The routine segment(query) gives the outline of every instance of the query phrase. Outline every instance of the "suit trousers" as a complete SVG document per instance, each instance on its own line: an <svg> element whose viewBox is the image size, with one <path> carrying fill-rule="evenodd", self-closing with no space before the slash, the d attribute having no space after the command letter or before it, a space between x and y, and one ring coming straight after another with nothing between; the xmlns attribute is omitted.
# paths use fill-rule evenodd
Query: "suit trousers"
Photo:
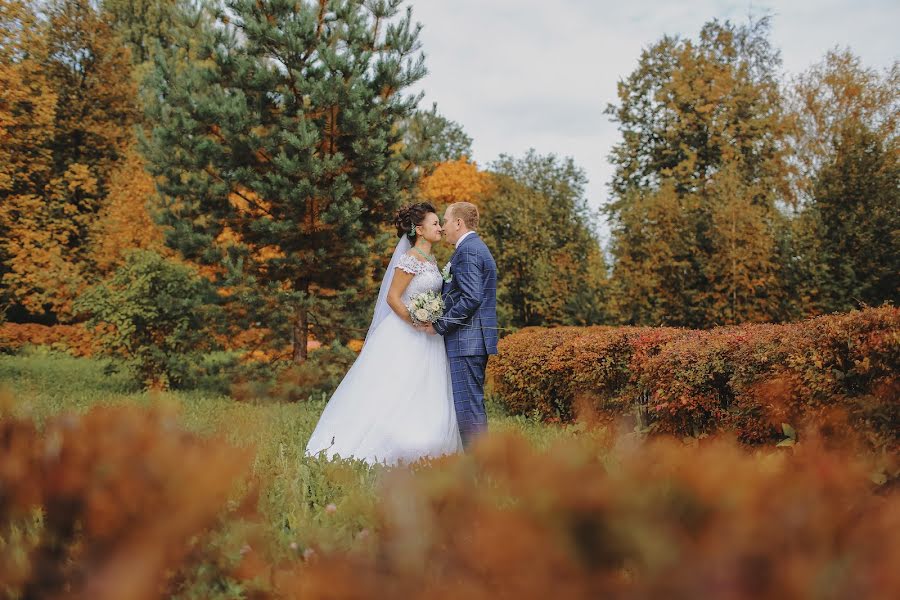
<svg viewBox="0 0 900 600"><path fill-rule="evenodd" d="M487 355L449 357L455 410L460 433L464 448L468 448L475 437L487 430L487 420L484 402L484 387L486 366L488 359Z"/></svg>

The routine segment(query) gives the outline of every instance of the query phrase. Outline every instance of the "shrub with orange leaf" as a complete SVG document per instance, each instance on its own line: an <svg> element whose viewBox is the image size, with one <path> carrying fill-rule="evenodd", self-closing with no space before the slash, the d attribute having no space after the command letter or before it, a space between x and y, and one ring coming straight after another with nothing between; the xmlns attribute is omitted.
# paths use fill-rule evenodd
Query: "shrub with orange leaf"
<svg viewBox="0 0 900 600"><path fill-rule="evenodd" d="M30 543L2 555L0 562L0 581L26 598L57 597L104 599L159 598L170 571L187 558L191 539L214 524L226 500L249 467L250 455L216 440L203 440L179 431L172 415L160 410L121 408L96 408L84 416L64 415L51 420L41 432L29 421L6 418L0 419L0 524L3 538L17 525L29 522L33 510L40 507L43 518Z"/></svg>
<svg viewBox="0 0 900 600"><path fill-rule="evenodd" d="M795 426L836 409L846 413L851 424L873 435L873 443L897 445L900 354L900 308L884 307L781 325L746 325L701 331L669 328L600 327L547 329L529 329L502 339L499 354L488 367L496 391L509 411L521 415L537 409L546 416L574 417L575 406L599 411L613 418L636 412L640 425L680 435L695 436L720 430L735 430L744 442L776 441L782 437L782 422Z"/></svg>
<svg viewBox="0 0 900 600"><path fill-rule="evenodd" d="M900 555L900 514L896 489L881 489L869 479L870 465L811 442L793 452L749 453L731 440L719 439L693 448L675 440L658 438L645 445L621 439L614 448L573 439L539 453L517 436L485 437L465 459L442 462L412 474L399 470L388 473L381 502L381 530L369 554L320 556L302 568L276 570L275 581L278 597L555 598L630 598L891 597L900 592L900 578L894 566Z"/></svg>
<svg viewBox="0 0 900 600"><path fill-rule="evenodd" d="M7 322L0 324L0 351L16 351L27 345L44 346L78 356L92 356L99 348L95 335L82 324L49 326L32 323L19 324Z"/></svg>
<svg viewBox="0 0 900 600"><path fill-rule="evenodd" d="M32 542L21 542L20 552L0 552L0 584L24 597L126 598L195 597L308 598L564 598L829 597L892 598L900 594L900 497L900 467L895 456L859 456L831 446L813 432L792 449L748 450L725 436L690 445L665 437L615 436L607 429L564 438L542 452L515 434L485 436L466 454L380 472L375 527L360 532L351 548L329 551L312 540L303 549L253 523L255 495L248 495L238 516L248 518L239 552L206 534L248 468L250 456L222 443L184 434L166 411L100 407L82 417L67 415L50 420L41 432L29 421L3 417L0 427L0 544L40 506L46 515ZM324 514L335 515L347 506L325 505ZM318 468L307 458L301 470Z"/></svg>

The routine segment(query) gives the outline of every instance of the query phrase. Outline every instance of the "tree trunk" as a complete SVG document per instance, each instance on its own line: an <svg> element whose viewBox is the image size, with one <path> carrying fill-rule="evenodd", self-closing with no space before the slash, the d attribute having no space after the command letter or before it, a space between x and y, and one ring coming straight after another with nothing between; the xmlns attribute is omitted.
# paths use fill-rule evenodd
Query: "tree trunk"
<svg viewBox="0 0 900 600"><path fill-rule="evenodd" d="M300 364L306 361L308 357L308 321L307 308L301 305L296 307L296 317L293 326L293 346L292 359L294 363Z"/></svg>
<svg viewBox="0 0 900 600"><path fill-rule="evenodd" d="M737 308L737 267L736 244L736 222L735 207L732 203L731 243L732 273L731 283L732 291L732 320L730 324L738 323Z"/></svg>

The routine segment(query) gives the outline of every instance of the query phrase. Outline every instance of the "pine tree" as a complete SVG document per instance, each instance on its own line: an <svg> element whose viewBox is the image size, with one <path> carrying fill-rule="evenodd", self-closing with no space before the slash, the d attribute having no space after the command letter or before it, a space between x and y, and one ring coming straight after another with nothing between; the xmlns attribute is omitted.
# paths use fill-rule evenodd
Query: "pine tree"
<svg viewBox="0 0 900 600"><path fill-rule="evenodd" d="M408 169L399 150L404 133L402 123L411 116L419 99L403 93L426 73L418 42L419 27L412 22L410 9L400 15L401 0L293 2L281 0L231 0L215 13L200 42L178 47L158 57L145 97L149 117L156 125L144 149L164 197L167 242L192 261L219 266L220 283L241 281L245 292L257 292L256 306L276 310L265 317L276 328L289 308L294 362L305 361L309 333L321 338L352 316L345 314L348 303L358 299L357 287L365 285L378 227L389 221L402 198L415 185L413 169Z"/></svg>
<svg viewBox="0 0 900 600"><path fill-rule="evenodd" d="M813 187L813 201L807 210L817 214L821 241L819 257L827 269L821 297L826 311L843 311L858 308L860 304L879 305L885 302L897 303L900 299L900 162L896 148L885 148L883 138L862 125L844 130L836 145L834 158L819 171Z"/></svg>
<svg viewBox="0 0 900 600"><path fill-rule="evenodd" d="M472 156L472 139L466 133L460 124L446 118L437 111L436 102L430 110L417 110L409 120L404 141L407 150L426 174L431 172L435 166L442 164L463 161Z"/></svg>

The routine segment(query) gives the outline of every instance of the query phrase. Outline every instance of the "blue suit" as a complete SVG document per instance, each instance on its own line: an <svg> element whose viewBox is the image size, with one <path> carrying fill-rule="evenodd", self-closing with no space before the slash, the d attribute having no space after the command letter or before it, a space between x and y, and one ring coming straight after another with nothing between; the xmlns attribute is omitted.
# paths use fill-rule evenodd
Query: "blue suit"
<svg viewBox="0 0 900 600"><path fill-rule="evenodd" d="M433 325L435 330L443 336L450 364L454 401L460 433L464 446L468 446L474 437L488 428L484 402L484 381L488 356L497 353L498 335L496 309L497 265L487 247L475 232L462 240L450 260L452 280L443 285L442 295L445 305L445 316Z"/></svg>

